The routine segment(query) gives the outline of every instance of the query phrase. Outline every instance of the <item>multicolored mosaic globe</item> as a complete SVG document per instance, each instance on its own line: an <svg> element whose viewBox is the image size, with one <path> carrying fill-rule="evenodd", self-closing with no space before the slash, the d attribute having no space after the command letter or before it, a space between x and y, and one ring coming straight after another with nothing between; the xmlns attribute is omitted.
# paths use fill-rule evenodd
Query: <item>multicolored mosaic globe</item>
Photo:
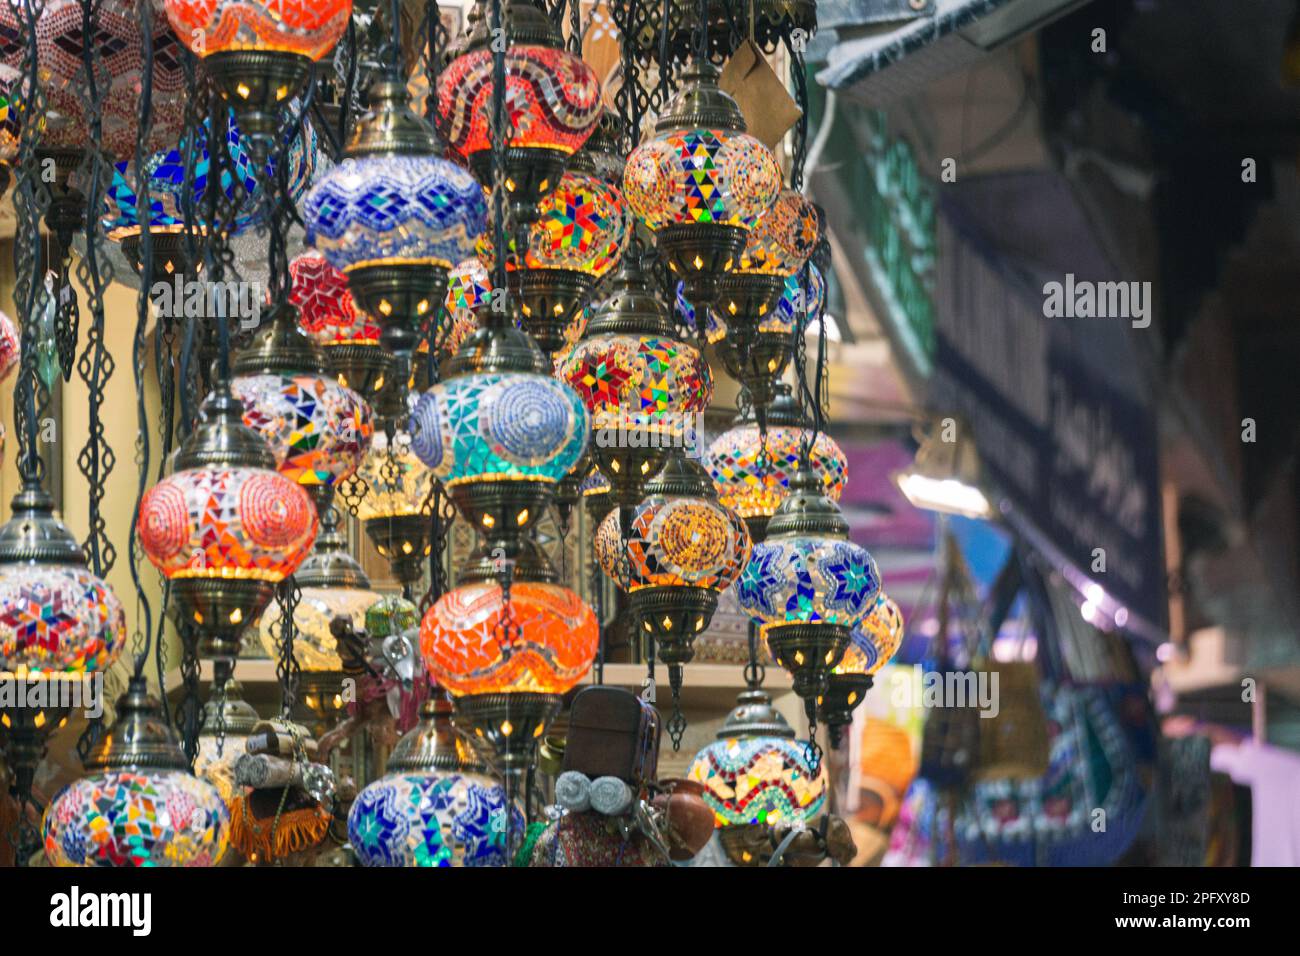
<svg viewBox="0 0 1300 956"><path fill-rule="evenodd" d="M734 269L739 273L791 276L806 263L814 251L821 235L821 217L816 207L797 190L783 189L775 202L750 231L743 254Z"/></svg>
<svg viewBox="0 0 1300 956"><path fill-rule="evenodd" d="M320 60L333 49L346 30L352 14L352 0L165 0L167 15L177 35L200 57L235 50L272 50L293 53Z"/></svg>
<svg viewBox="0 0 1300 956"><path fill-rule="evenodd" d="M299 326L315 341L323 346L346 345L378 345L382 329L368 314L356 307L345 276L331 265L322 254L314 250L305 250L290 262L291 287L290 302L299 309Z"/></svg>
<svg viewBox="0 0 1300 956"><path fill-rule="evenodd" d="M708 362L694 345L669 338L648 335L602 334L578 342L557 364L557 375L578 393L589 412L599 442L602 430L632 429L679 436L688 428L695 430L696 416L707 407L713 395L713 379Z"/></svg>
<svg viewBox="0 0 1300 956"><path fill-rule="evenodd" d="M356 472L366 453L374 432L373 416L369 405L356 393L328 376L313 374L286 375L260 374L236 377L231 384L234 395L243 404L243 422L264 438L274 454L279 473L301 485L332 485Z"/></svg>
<svg viewBox="0 0 1300 956"><path fill-rule="evenodd" d="M464 342L478 327L476 310L490 303L492 291L491 279L485 267L477 256L472 256L457 264L450 273L443 320L445 324L443 352L450 355L456 353Z"/></svg>
<svg viewBox="0 0 1300 956"><path fill-rule="evenodd" d="M391 773L365 787L354 802L348 816L349 841L363 867L403 867L506 866L509 862L506 834L511 830L524 828L523 815L517 807L509 808L514 821L506 827L507 794L502 786L489 776L476 772Z"/></svg>
<svg viewBox="0 0 1300 956"><path fill-rule="evenodd" d="M42 147L82 149L91 144L91 133L86 113L84 68L85 38L82 4L77 0L44 0L36 27L37 65L47 110L42 135ZM132 0L100 0L93 46L96 55L102 143L109 155L120 160L134 155L140 122L140 100L144 70L143 37L137 3ZM149 12L153 50L150 122L145 144L146 151L162 149L175 142L184 126L185 80L181 60L182 51L158 3ZM27 48L28 28L17 12L21 5L0 4L0 63L21 73ZM15 98L21 97L19 86L10 91Z"/></svg>
<svg viewBox="0 0 1300 956"><path fill-rule="evenodd" d="M104 671L114 663L126 642L124 607L106 583L85 568L71 565L10 564L0 568L0 673L56 674Z"/></svg>
<svg viewBox="0 0 1300 956"><path fill-rule="evenodd" d="M357 631L365 629L367 610L381 598L380 594L367 588L341 588L301 587L299 601L294 611L295 630L293 655L302 671L341 671L343 667L336 640L329 628L336 617L347 617ZM278 659L277 634L283 611L277 597L263 613L258 624L258 634L261 644L271 659Z"/></svg>
<svg viewBox="0 0 1300 956"><path fill-rule="evenodd" d="M878 595L870 612L858 627L853 630L849 646L834 673L857 673L873 675L879 672L895 655L900 648L905 635L904 619L898 605L881 591Z"/></svg>
<svg viewBox="0 0 1300 956"><path fill-rule="evenodd" d="M630 154L624 175L624 192L634 213L655 231L677 224L719 224L751 229L774 203L781 189L782 176L774 155L761 142L745 133L708 129L689 129L669 132L640 145Z"/></svg>
<svg viewBox="0 0 1300 956"><path fill-rule="evenodd" d="M278 473L260 468L196 468L176 472L150 489L142 500L136 529L147 557L169 579L202 578L234 578L278 582L296 571L313 545L318 526L317 511L303 487Z"/></svg>
<svg viewBox="0 0 1300 956"><path fill-rule="evenodd" d="M710 443L704 459L721 502L744 518L771 517L788 495L790 480L800 467L802 448L809 431L799 427L769 425L765 439L756 423L733 427ZM847 459L833 438L820 432L813 444L809 458L813 471L822 481L824 492L834 501L840 500L847 478Z"/></svg>
<svg viewBox="0 0 1300 956"><path fill-rule="evenodd" d="M865 549L848 540L810 536L778 536L758 544L736 584L736 593L742 607L759 623L770 627L795 622L837 624L852 628L859 624L873 606L880 589L880 575L874 559Z"/></svg>
<svg viewBox="0 0 1300 956"><path fill-rule="evenodd" d="M449 269L475 252L475 241L487 224L487 207L482 188L468 171L438 156L404 156L346 158L319 179L303 202L308 243L321 251L335 268L344 273L366 266L390 264L424 264Z"/></svg>
<svg viewBox="0 0 1300 956"><path fill-rule="evenodd" d="M495 692L527 692L562 694L577 684L590 668L600 638L594 613L574 591L551 583L517 582L511 588L508 616L501 587L495 583L480 582L460 586L444 594L427 612L421 624L421 648L426 663L435 681L455 696Z"/></svg>
<svg viewBox="0 0 1300 956"><path fill-rule="evenodd" d="M602 522L597 532L595 546L597 558L606 574L621 583L622 558L626 553L631 591L646 587L687 586L723 591L734 582L749 558L751 541L747 528L737 515L714 501L690 496L650 495L635 508L628 540L623 541L618 510L611 511Z"/></svg>
<svg viewBox="0 0 1300 956"><path fill-rule="evenodd" d="M533 44L511 43L506 50L506 101L512 130L510 147L552 149L571 154L583 145L599 120L602 107L600 85L594 72L580 57L562 50ZM438 81L439 128L450 146L459 154L467 157L491 148L493 52L486 47L458 56L442 72Z"/></svg>
<svg viewBox="0 0 1300 956"><path fill-rule="evenodd" d="M824 312L826 299L826 283L821 271L815 264L808 264L809 279L806 293L802 285L802 270L786 278L784 292L776 308L767 313L759 322L757 329L760 333L791 335L800 316L799 303L804 303L803 328L810 329L820 322ZM716 344L726 338L727 330L726 318L713 308L709 308L706 323L706 339L711 344ZM690 328L694 329L696 312L681 292L679 287L677 310Z"/></svg>
<svg viewBox="0 0 1300 956"><path fill-rule="evenodd" d="M792 824L812 822L826 807L828 780L825 761L820 761L815 770L810 762L811 749L806 742L778 737L722 738L702 749L693 760L686 776L705 786L704 798L714 812L716 827L744 824Z"/></svg>
<svg viewBox="0 0 1300 956"><path fill-rule="evenodd" d="M183 771L121 771L91 774L65 787L47 808L42 827L46 857L52 865L68 867L97 867L210 866L223 854L229 836L229 811L214 785Z"/></svg>
<svg viewBox="0 0 1300 956"><path fill-rule="evenodd" d="M439 478L449 485L487 478L532 478L558 483L573 468L586 449L591 419L576 392L549 376L533 373L473 373L460 376L434 386L419 399L412 414L412 450Z"/></svg>
<svg viewBox="0 0 1300 956"><path fill-rule="evenodd" d="M566 172L557 187L539 205L539 220L530 227L525 262L527 269L562 269L580 272L599 278L610 272L618 262L630 238L632 218L622 192L592 175L580 172Z"/></svg>

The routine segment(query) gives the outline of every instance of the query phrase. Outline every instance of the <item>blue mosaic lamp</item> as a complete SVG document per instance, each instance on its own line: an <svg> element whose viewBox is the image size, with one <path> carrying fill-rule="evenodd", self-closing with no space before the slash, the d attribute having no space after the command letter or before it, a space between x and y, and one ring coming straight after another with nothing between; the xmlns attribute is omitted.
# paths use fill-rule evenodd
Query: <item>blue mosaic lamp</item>
<svg viewBox="0 0 1300 956"><path fill-rule="evenodd" d="M371 91L372 108L362 119L342 161L315 185L304 202L307 239L347 278L356 303L382 327L381 345L407 359L419 344L421 325L443 304L452 267L475 253L475 242L486 226L487 207L481 186L469 172L444 158L433 129L410 109L404 82L395 77L380 78Z"/></svg>
<svg viewBox="0 0 1300 956"><path fill-rule="evenodd" d="M817 699L826 692L830 674L841 662L851 642L851 634L873 608L881 586L878 568L870 553L848 539L848 525L837 504L828 497L821 479L805 464L790 481L790 495L778 508L768 527L767 539L754 547L751 558L735 586L740 604L760 626L772 657L792 675L794 690L804 700L810 722L815 726Z"/></svg>
<svg viewBox="0 0 1300 956"><path fill-rule="evenodd" d="M132 269L139 271L143 229L147 228L152 236L153 275L159 280L191 271L185 252L185 154L188 147L183 140L176 147L153 154L146 162L149 185L149 210L147 226L141 208L134 161L116 163L106 198L102 225L108 238L121 244L122 251ZM264 210L260 181L273 181L276 171L274 160L268 160L264 179L258 176L255 160L232 111L226 133L226 145L231 165L222 172L221 191L227 199L241 198L231 225L231 236L238 236L257 224ZM296 200L303 194L317 169L318 141L314 128L308 122L287 151L289 197ZM205 121L200 133L190 194L195 210L202 210L211 166L208 144L210 121ZM205 231L206 223L196 223L197 232Z"/></svg>
<svg viewBox="0 0 1300 956"><path fill-rule="evenodd" d="M467 867L508 865L505 817L508 800L504 787L485 772L468 743L451 727L451 701L440 691L423 705L420 722L398 742L389 758L386 775L361 790L348 815L349 843L363 867ZM511 805L512 828L524 828L521 810Z"/></svg>

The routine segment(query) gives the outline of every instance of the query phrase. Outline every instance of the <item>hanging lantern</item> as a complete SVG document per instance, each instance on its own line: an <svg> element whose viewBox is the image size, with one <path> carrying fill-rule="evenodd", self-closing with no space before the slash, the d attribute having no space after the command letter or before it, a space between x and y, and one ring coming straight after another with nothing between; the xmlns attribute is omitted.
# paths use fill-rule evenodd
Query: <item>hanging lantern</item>
<svg viewBox="0 0 1300 956"><path fill-rule="evenodd" d="M487 543L488 551L500 547L503 558L514 559L521 552L522 544L553 499L556 484L573 469L586 450L590 425L589 415L575 391L550 376L551 366L529 337L511 326L504 316L487 309L483 316L484 325L471 336L448 364L447 378L420 397L412 414L413 450L441 481L463 517Z"/></svg>
<svg viewBox="0 0 1300 956"><path fill-rule="evenodd" d="M793 676L795 692L805 701L810 721L815 724L817 698L825 693L829 675L841 661L850 642L851 633L873 607L880 588L879 573L873 558L866 550L848 540L848 525L837 505L824 493L822 481L808 468L801 468L790 481L790 493L771 519L766 540L754 548L754 553L736 585L740 604L761 626L771 656Z"/></svg>
<svg viewBox="0 0 1300 956"><path fill-rule="evenodd" d="M348 839L362 866L418 867L505 866L510 862L506 841L507 828L499 824L508 802L504 787L487 774L468 743L451 727L451 703L445 694L436 694L423 705L419 723L397 743L387 763L387 774L361 790L348 815ZM523 817L517 806L509 807L516 828L523 828Z"/></svg>
<svg viewBox="0 0 1300 956"><path fill-rule="evenodd" d="M274 456L279 473L307 489L321 508L328 502L335 484L357 472L374 433L371 409L362 398L329 375L323 350L298 328L298 312L292 305L278 306L247 347L232 362L232 392L243 408L243 422L266 441Z"/></svg>
<svg viewBox="0 0 1300 956"><path fill-rule="evenodd" d="M503 586L501 568L489 549L481 548L456 587L442 596L426 614L421 626L421 648L431 676L456 698L457 718L474 737L492 750L502 770L518 770L530 764L538 740L560 709L561 695L574 687L590 668L598 646L599 630L594 614L576 593L562 586L537 545L528 538Z"/></svg>
<svg viewBox="0 0 1300 956"><path fill-rule="evenodd" d="M594 71L578 56L564 50L561 35L542 11L526 0L507 0L502 9L501 26L508 43L505 53L505 107L512 137L501 151L504 181L514 222L521 227L537 221L540 201L559 185L569 158L584 144L601 116L600 86ZM463 52L449 63L437 80L440 129L451 148L466 158L482 185L491 190L494 40L488 17L480 10Z"/></svg>
<svg viewBox="0 0 1300 956"><path fill-rule="evenodd" d="M732 428L715 439L708 448L705 460L721 503L735 511L745 519L754 542L765 538L767 524L779 505L788 497L791 478L800 466L803 449L809 430L787 383L777 383L773 405L766 411L766 435L751 415L739 416ZM832 437L820 431L810 450L809 463L832 501L839 502L847 479L847 458Z"/></svg>
<svg viewBox="0 0 1300 956"><path fill-rule="evenodd" d="M776 201L781 185L781 174L773 153L748 133L736 101L718 87L718 70L708 62L696 62L683 72L679 89L655 125L655 137L632 151L625 170L624 189L631 208L653 232L672 273L684 282L687 299L701 308L715 302L720 277L740 264L748 233Z"/></svg>
<svg viewBox="0 0 1300 956"><path fill-rule="evenodd" d="M117 701L115 726L95 746L84 763L89 774L64 788L46 808L42 828L46 856L52 865L88 867L212 866L224 852L229 834L230 815L216 787L190 773L189 764L170 725L163 718L157 701L148 696L144 677L133 676L127 692Z"/></svg>
<svg viewBox="0 0 1300 956"><path fill-rule="evenodd" d="M354 661L345 661L330 627L336 618L345 617L356 631L364 631L368 610L383 597L370 588L370 581L359 563L347 551L347 541L338 528L338 512L329 506L322 515L321 530L311 553L294 575L301 596L293 611L294 631L293 656L300 669L298 704L304 711L290 716L307 722L313 737L321 737L344 712L343 681ZM270 658L276 660L281 654L276 642L284 611L277 597L267 608L257 625L260 642Z"/></svg>
<svg viewBox="0 0 1300 956"><path fill-rule="evenodd" d="M598 281L615 268L629 240L632 222L624 198L616 186L607 184L596 175L595 166L584 150L577 153L556 189L540 201L537 220L527 229L527 246L522 269L516 261L517 249L507 257L507 268L522 327L531 334L545 353L558 353L565 345L565 330L578 319ZM481 242L484 264L489 267L495 255L489 241Z"/></svg>
<svg viewBox="0 0 1300 956"><path fill-rule="evenodd" d="M609 482L599 470L593 467L579 487L579 493L593 523L599 524L615 504L611 499L611 486Z"/></svg>
<svg viewBox="0 0 1300 956"><path fill-rule="evenodd" d="M458 263L450 275L444 314L449 325L442 344L443 353L450 356L455 355L467 340L478 328L477 313L479 309L490 305L492 291L491 280L481 261L475 256Z"/></svg>
<svg viewBox="0 0 1300 956"><path fill-rule="evenodd" d="M80 0L45 0L36 25L37 67L46 108L41 136L41 150L73 153L72 169L78 165L81 152L91 145L91 128L86 114L84 9ZM144 51L137 0L99 0L94 42L97 59L97 101L103 149L113 158L124 159L135 154L140 124L139 94L143 83ZM182 53L159 4L151 4L152 60L152 102L145 151L155 151L175 142L184 126L184 76L181 63ZM27 25L12 5L0 5L0 63L22 76L23 58L27 51ZM8 106L22 108L22 79L8 87Z"/></svg>
<svg viewBox="0 0 1300 956"><path fill-rule="evenodd" d="M234 762L246 752L246 741L260 720L255 708L244 700L242 685L233 678L213 688L211 696L204 706L198 738L198 748L193 767L194 775L212 784L228 807L237 793L243 790L235 785Z"/></svg>
<svg viewBox="0 0 1300 956"><path fill-rule="evenodd" d="M833 746L838 746L842 730L852 722L852 714L873 685L873 678L896 654L904 639L904 620L896 603L880 591L867 617L853 631L843 658L829 677L827 690L818 701L819 718L829 726Z"/></svg>
<svg viewBox="0 0 1300 956"><path fill-rule="evenodd" d="M625 537L619 511L610 511L598 529L595 544L597 557L605 573L629 593L632 618L640 634L653 639L660 660L668 666L675 713L667 726L677 749L685 726L679 710L682 667L694 657L694 641L708 626L718 605L718 594L733 583L749 559L751 544L745 525L733 512L719 504L711 482L699 463L676 454L645 487L646 497L632 512Z"/></svg>
<svg viewBox="0 0 1300 956"><path fill-rule="evenodd" d="M394 576L408 589L421 579L430 550L433 474L411 451L412 439L408 432L396 431L391 441L384 432L375 433L370 450L356 476L367 490L358 505L356 514L379 554L387 560Z"/></svg>
<svg viewBox="0 0 1300 956"><path fill-rule="evenodd" d="M693 759L686 776L704 786L704 798L714 812L717 828L771 826L782 823L811 825L827 807L828 777L824 763L814 767L809 761L810 746L805 741L797 741L795 732L764 691L754 687L738 696L737 704L716 733L717 740L704 748Z"/></svg>
<svg viewBox="0 0 1300 956"><path fill-rule="evenodd" d="M578 393L592 417L594 462L608 481L617 502L628 507L640 501L645 484L660 470L673 448L690 448L698 439L697 420L712 398L713 382L708 363L695 346L678 340L667 312L651 292L637 264L629 259L619 271L611 296L601 304L589 324L586 337L560 360L556 374Z"/></svg>
<svg viewBox="0 0 1300 956"><path fill-rule="evenodd" d="M404 82L390 78L377 81L371 91L371 109L363 116L340 164L322 177L308 195L305 206L308 242L321 251L335 268L346 274L356 303L382 327L381 343L397 355L408 358L420 340L420 328L444 300L450 268L474 253L474 241L486 226L487 207L480 187L468 172L442 157L434 131L410 110Z"/></svg>
<svg viewBox="0 0 1300 956"><path fill-rule="evenodd" d="M28 687L29 694L44 691L44 707L22 706L26 701L10 699L0 706L0 736L20 794L29 794L50 732L62 725L75 705L91 693L84 680L88 674L105 672L117 659L126 641L124 608L107 584L88 570L83 552L66 526L54 516L52 501L36 480L28 478L12 502L12 517L0 529L0 679L42 684Z"/></svg>
<svg viewBox="0 0 1300 956"><path fill-rule="evenodd" d="M178 37L203 61L206 70L215 81L224 99L235 109L249 135L264 142L273 138L281 121L281 105L302 90L314 64L331 52L346 30L352 13L352 0L165 0L167 16Z"/></svg>
<svg viewBox="0 0 1300 956"><path fill-rule="evenodd" d="M199 629L201 651L219 662L219 672L233 666L243 628L255 620L272 597L274 585L295 572L308 553L317 532L318 518L312 502L303 487L276 472L274 456L263 440L241 421L242 408L225 386L219 386L203 405L200 424L173 458L172 474L155 485L142 499L136 528L144 553L171 583L183 619Z"/></svg>
<svg viewBox="0 0 1300 956"><path fill-rule="evenodd" d="M748 234L747 243L736 267L718 280L718 295L710 311L720 331L713 336L728 373L747 388L755 405L763 408L772 401L774 384L784 373L794 352L792 329L796 323L780 313L781 304L788 296L787 283L795 277L795 304L802 295L802 285L797 276L817 246L821 233L820 212L798 192L787 189Z"/></svg>

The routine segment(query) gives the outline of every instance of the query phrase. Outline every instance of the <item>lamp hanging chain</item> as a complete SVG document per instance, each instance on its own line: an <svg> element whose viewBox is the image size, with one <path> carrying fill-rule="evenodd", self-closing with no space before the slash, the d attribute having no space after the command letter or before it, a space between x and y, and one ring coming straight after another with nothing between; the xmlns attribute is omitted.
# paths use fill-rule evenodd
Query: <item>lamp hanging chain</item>
<svg viewBox="0 0 1300 956"><path fill-rule="evenodd" d="M428 90L424 113L425 117L436 129L438 125L438 81L440 76L443 56L450 38L448 30L442 19L441 12L436 0L426 0L420 32L424 38L422 53L423 67Z"/></svg>

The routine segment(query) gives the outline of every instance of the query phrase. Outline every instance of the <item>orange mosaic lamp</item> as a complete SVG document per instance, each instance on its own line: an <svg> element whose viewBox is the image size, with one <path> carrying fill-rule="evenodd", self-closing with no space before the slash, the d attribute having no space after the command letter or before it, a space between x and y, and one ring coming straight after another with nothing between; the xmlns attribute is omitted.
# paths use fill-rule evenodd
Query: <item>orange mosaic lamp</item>
<svg viewBox="0 0 1300 956"><path fill-rule="evenodd" d="M201 59L217 83L224 99L237 111L242 129L266 141L275 135L282 105L302 89L313 64L328 55L348 28L353 8L352 0L165 0L166 13L176 35Z"/></svg>
<svg viewBox="0 0 1300 956"><path fill-rule="evenodd" d="M895 655L901 646L905 633L904 619L897 604L881 591L876 598L869 614L851 633L849 644L842 659L829 676L827 689L817 700L819 718L829 726L832 746L838 746L843 728L851 724L853 712L873 685L875 676Z"/></svg>

